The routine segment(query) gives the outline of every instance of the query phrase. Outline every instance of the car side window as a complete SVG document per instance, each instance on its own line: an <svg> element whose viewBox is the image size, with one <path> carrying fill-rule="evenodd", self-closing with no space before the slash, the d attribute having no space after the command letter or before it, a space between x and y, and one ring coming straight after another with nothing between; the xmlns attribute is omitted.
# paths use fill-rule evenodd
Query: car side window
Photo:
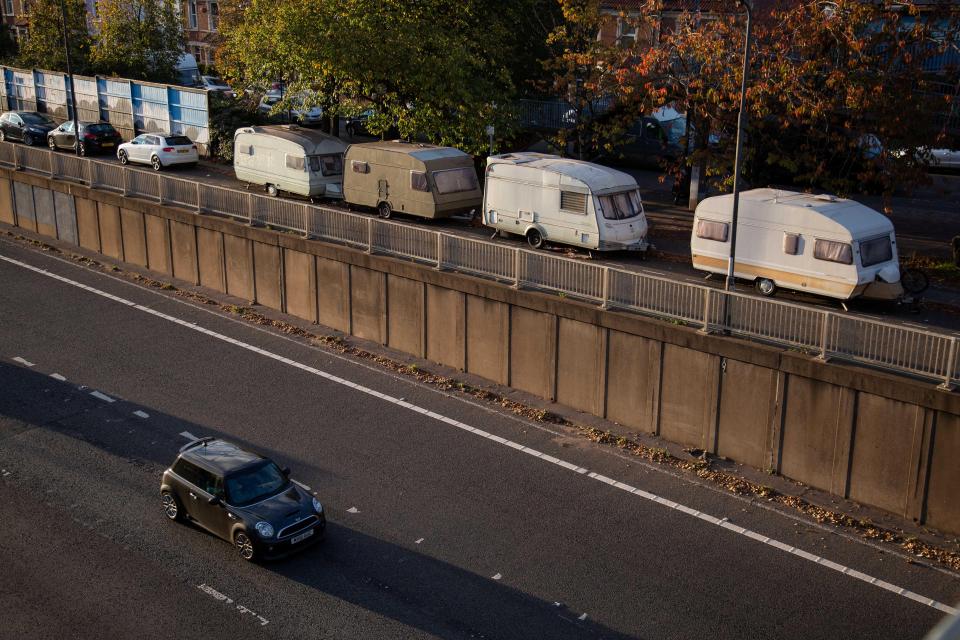
<svg viewBox="0 0 960 640"><path fill-rule="evenodd" d="M160 146L161 142L157 136L148 136L147 139L147 144L154 146Z"/></svg>
<svg viewBox="0 0 960 640"><path fill-rule="evenodd" d="M223 493L223 486L222 479L210 472L201 468L197 468L199 476L199 481L197 485L200 489L211 495L222 497Z"/></svg>
<svg viewBox="0 0 960 640"><path fill-rule="evenodd" d="M184 480L196 486L200 486L200 469L186 459L180 458L174 465L172 469L174 473L181 477Z"/></svg>

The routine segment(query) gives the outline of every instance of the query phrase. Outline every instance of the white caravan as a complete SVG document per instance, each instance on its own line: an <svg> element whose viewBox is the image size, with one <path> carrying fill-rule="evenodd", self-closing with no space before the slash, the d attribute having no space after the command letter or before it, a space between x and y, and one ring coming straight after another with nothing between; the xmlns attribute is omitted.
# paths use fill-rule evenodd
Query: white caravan
<svg viewBox="0 0 960 640"><path fill-rule="evenodd" d="M483 214L484 224L502 232L524 236L532 247L539 248L546 241L602 250L646 250L648 229L636 181L628 174L595 164L539 153L523 152L488 157L485 175Z"/></svg>
<svg viewBox="0 0 960 640"><path fill-rule="evenodd" d="M764 188L741 192L739 205L735 276L755 283L760 293L773 296L777 288L792 289L845 300L855 297L897 299L903 294L893 225L886 216L857 202L828 195L816 195ZM704 199L696 208L691 239L693 268L726 275L728 267L733 196L729 194Z"/></svg>
<svg viewBox="0 0 960 640"><path fill-rule="evenodd" d="M237 179L264 186L269 195L275 196L282 191L309 197L342 198L343 158L346 146L339 138L295 125L241 127L234 134L234 168Z"/></svg>

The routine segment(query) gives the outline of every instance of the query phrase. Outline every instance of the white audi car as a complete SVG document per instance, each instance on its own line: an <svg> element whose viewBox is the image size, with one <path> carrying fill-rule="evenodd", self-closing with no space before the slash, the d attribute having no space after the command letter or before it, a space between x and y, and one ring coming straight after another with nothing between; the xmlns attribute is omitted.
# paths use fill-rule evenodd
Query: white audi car
<svg viewBox="0 0 960 640"><path fill-rule="evenodd" d="M129 141L118 146L117 156L121 163L125 165L131 162L151 165L155 171L160 171L163 167L179 164L196 164L199 160L198 148L187 136L170 134L142 134Z"/></svg>

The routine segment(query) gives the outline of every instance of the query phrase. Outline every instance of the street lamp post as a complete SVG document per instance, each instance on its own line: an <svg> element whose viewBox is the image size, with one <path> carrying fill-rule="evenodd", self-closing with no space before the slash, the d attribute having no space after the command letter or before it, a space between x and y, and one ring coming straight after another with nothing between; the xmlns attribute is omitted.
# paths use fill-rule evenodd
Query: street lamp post
<svg viewBox="0 0 960 640"><path fill-rule="evenodd" d="M725 289L731 292L735 287L735 263L739 201L741 185L742 144L744 133L744 125L746 113L746 92L749 76L749 64L751 44L751 31L752 11L749 0L737 0L745 8L747 17L739 111L738 118L734 172L733 203L730 235L731 240Z"/></svg>
<svg viewBox="0 0 960 640"><path fill-rule="evenodd" d="M75 92L74 81L71 65L67 27L65 4L64 0L60 0L64 48L65 50L66 70L69 80L69 107L72 114L73 129L75 140L75 153L80 156L80 136L78 128L78 121Z"/></svg>

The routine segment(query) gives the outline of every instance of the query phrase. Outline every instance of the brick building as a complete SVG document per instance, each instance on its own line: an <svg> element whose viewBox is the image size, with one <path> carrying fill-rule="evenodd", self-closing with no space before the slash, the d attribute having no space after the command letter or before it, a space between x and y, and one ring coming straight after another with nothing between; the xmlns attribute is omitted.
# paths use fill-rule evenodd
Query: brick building
<svg viewBox="0 0 960 640"><path fill-rule="evenodd" d="M182 0L181 7L186 52L194 55L199 64L209 66L215 64L214 58L217 34L219 23L219 3L215 0Z"/></svg>

